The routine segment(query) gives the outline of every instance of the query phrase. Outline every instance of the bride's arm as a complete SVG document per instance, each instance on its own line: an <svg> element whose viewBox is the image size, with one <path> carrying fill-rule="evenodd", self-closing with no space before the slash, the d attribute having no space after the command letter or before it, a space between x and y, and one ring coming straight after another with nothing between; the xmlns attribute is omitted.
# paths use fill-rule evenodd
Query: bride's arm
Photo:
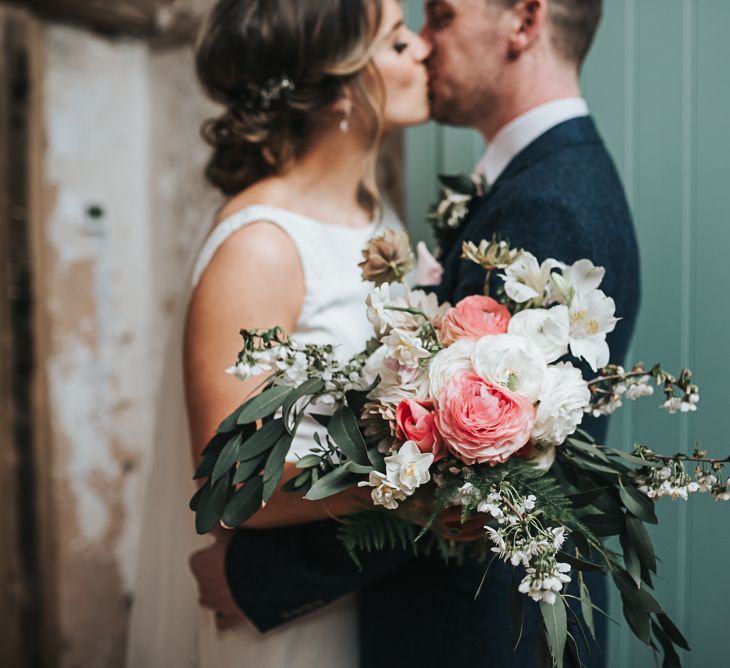
<svg viewBox="0 0 730 668"><path fill-rule="evenodd" d="M233 363L242 343L238 331L243 328L269 328L278 325L293 332L305 295L304 279L298 253L293 243L281 229L270 223L255 223L244 228L230 237L212 259L192 297L186 324L184 358L186 395L195 466L199 463L202 450L222 420L248 397L261 382L261 377L242 382L223 373ZM300 496L277 490L265 507L245 525L250 528L270 528L300 524L350 513L371 504L364 503L369 497L367 489L354 489L328 499L326 503L305 501ZM282 484L298 472L294 465L286 464Z"/></svg>

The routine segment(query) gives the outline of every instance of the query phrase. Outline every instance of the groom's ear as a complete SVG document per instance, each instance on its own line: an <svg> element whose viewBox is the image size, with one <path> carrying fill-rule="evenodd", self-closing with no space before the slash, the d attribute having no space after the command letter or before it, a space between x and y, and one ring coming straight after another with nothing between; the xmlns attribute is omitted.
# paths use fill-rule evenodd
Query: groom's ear
<svg viewBox="0 0 730 668"><path fill-rule="evenodd" d="M510 23L509 46L511 56L515 59L531 48L543 30L548 18L548 0L518 0L510 11Z"/></svg>

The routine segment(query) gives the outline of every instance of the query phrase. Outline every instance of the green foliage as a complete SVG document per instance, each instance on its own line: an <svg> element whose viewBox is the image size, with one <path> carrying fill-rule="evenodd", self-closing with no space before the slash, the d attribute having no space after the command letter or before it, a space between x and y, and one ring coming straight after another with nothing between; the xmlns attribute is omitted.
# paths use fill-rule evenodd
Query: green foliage
<svg viewBox="0 0 730 668"><path fill-rule="evenodd" d="M410 522L401 518L394 512L382 510L374 510L347 516L338 530L338 537L354 562L361 567L357 552L362 551L369 552L387 549L411 549L416 554L415 540L418 529Z"/></svg>

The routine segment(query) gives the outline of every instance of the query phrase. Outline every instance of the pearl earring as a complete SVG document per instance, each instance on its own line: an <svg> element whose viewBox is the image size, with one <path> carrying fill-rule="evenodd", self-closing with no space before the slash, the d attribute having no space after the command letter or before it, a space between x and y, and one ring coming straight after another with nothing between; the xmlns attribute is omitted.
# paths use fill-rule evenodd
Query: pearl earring
<svg viewBox="0 0 730 668"><path fill-rule="evenodd" d="M339 129L342 134L347 134L350 128L349 123L349 114L346 113L341 120L339 124Z"/></svg>

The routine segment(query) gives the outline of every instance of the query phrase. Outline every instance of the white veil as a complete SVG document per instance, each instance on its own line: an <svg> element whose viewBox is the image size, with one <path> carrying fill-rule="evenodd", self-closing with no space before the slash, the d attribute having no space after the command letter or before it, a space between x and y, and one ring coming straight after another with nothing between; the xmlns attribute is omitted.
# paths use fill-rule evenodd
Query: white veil
<svg viewBox="0 0 730 668"><path fill-rule="evenodd" d="M188 566L188 559L193 552L210 543L210 539L196 535L193 514L187 503L197 488L192 479L192 464L189 433L185 403L183 369L183 340L185 317L192 287L193 266L201 245L209 230L201 225L200 236L192 246L194 252L184 275L185 281L172 321L155 410L155 425L152 462L143 508L142 528L135 589L128 636L126 664L128 668L190 668L198 666L198 633L200 621L197 586Z"/></svg>

